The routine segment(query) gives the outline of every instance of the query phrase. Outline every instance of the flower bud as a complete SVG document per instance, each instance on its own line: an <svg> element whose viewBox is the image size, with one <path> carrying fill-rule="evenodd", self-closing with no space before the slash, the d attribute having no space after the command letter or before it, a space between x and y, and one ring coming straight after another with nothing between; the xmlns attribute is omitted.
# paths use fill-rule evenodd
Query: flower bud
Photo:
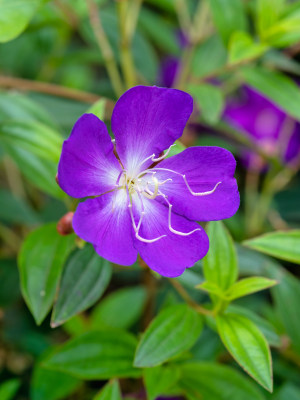
<svg viewBox="0 0 300 400"><path fill-rule="evenodd" d="M60 235L64 236L72 233L73 232L72 221L74 213L75 212L68 212L58 221L57 226L57 231Z"/></svg>

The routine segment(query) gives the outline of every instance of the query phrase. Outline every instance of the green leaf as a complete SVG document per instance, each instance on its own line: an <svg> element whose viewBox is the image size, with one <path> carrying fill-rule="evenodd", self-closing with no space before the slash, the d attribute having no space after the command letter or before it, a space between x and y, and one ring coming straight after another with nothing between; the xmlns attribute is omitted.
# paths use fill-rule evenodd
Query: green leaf
<svg viewBox="0 0 300 400"><path fill-rule="evenodd" d="M210 400L264 400L263 396L253 383L243 375L234 369L229 367L213 363L203 362L189 362L182 365L181 370L181 374L180 385L187 396L188 400L206 399Z"/></svg>
<svg viewBox="0 0 300 400"><path fill-rule="evenodd" d="M223 297L225 296L225 292L222 291L219 286L212 282L208 281L205 281L195 287L206 292L211 293L217 295L215 296Z"/></svg>
<svg viewBox="0 0 300 400"><path fill-rule="evenodd" d="M250 277L241 280L237 282L227 290L226 295L227 298L228 296L229 300L234 300L241 297L260 291L271 287L277 284L277 281L262 277Z"/></svg>
<svg viewBox="0 0 300 400"><path fill-rule="evenodd" d="M261 385L271 393L273 385L272 378L271 353L266 340L257 327L248 319L240 315L231 313L227 313L216 317L218 331L222 341L227 349L240 366Z"/></svg>
<svg viewBox="0 0 300 400"><path fill-rule="evenodd" d="M0 33L0 42L6 42L11 40L15 38L23 32L36 12L38 8L42 2L42 0L0 0L0 24L1 28Z"/></svg>
<svg viewBox="0 0 300 400"><path fill-rule="evenodd" d="M147 400L155 400L158 396L166 393L166 391L174 386L178 380L180 375L180 371L178 367L174 365L168 365L164 366L156 366L158 367L144 369L144 380L147 393Z"/></svg>
<svg viewBox="0 0 300 400"><path fill-rule="evenodd" d="M37 365L34 370L30 390L30 400L60 400L66 398L79 388L81 381L73 377L63 373L49 370L43 368L39 365Z"/></svg>
<svg viewBox="0 0 300 400"><path fill-rule="evenodd" d="M13 400L18 390L20 385L20 381L17 379L12 379L2 383L0 386L0 399L3 400Z"/></svg>
<svg viewBox="0 0 300 400"><path fill-rule="evenodd" d="M237 257L232 238L224 226L222 222L210 222L207 231L210 242L210 247L207 255L203 260L204 273L206 280L217 285L218 287L224 291L230 287L237 279L238 270Z"/></svg>
<svg viewBox="0 0 300 400"><path fill-rule="evenodd" d="M268 321L247 308L236 305L231 304L228 308L228 312L230 312L241 315L251 320L259 329L263 334L267 340L270 346L276 347L280 347L282 343L281 344L281 339L279 335L276 331L274 326Z"/></svg>
<svg viewBox="0 0 300 400"><path fill-rule="evenodd" d="M130 327L140 316L144 308L147 296L145 288L141 286L139 287L134 287L121 289L112 293L103 299L97 307L93 311L91 321L91 326L94 328L108 327L115 328L122 328L124 329Z"/></svg>
<svg viewBox="0 0 300 400"><path fill-rule="evenodd" d="M0 307L5 307L16 301L21 295L19 287L20 287L19 280L19 275L16 262L14 259L1 259L0 262Z"/></svg>
<svg viewBox="0 0 300 400"><path fill-rule="evenodd" d="M61 198L65 196L55 181L55 177L57 172L57 165L60 156L63 139L59 133L53 129L39 122L35 121L20 122L18 121L9 121L4 123L0 123L0 142L6 151L18 166L20 170L35 186L56 197Z"/></svg>
<svg viewBox="0 0 300 400"><path fill-rule="evenodd" d="M94 397L93 400L122 400L121 392L120 389L118 381L114 380L105 385L101 392Z"/></svg>
<svg viewBox="0 0 300 400"><path fill-rule="evenodd" d="M261 252L283 260L288 261L295 263L300 264L300 230L292 230L290 231L278 231L262 235L253 239L248 240L243 243L246 246Z"/></svg>
<svg viewBox="0 0 300 400"><path fill-rule="evenodd" d="M231 35L235 31L243 31L247 30L247 21L243 4L242 0L230 0L230 5L228 4L228 0L209 0L210 6L214 21L219 32L224 42L227 44Z"/></svg>
<svg viewBox="0 0 300 400"><path fill-rule="evenodd" d="M296 386L295 384L288 382L284 384L276 394L275 400L299 400L300 396L300 391L299 386Z"/></svg>
<svg viewBox="0 0 300 400"><path fill-rule="evenodd" d="M285 0L256 0L256 9L257 19L256 18L257 25L257 30L260 36L260 37L264 38L265 34L270 27L273 26L278 19L284 6Z"/></svg>
<svg viewBox="0 0 300 400"><path fill-rule="evenodd" d="M21 288L23 296L37 323L40 324L48 313L52 305L63 266L68 256L74 245L74 235L65 236L61 236L57 233L55 222L41 227L29 234L23 243L18 260L21 282Z"/></svg>
<svg viewBox="0 0 300 400"><path fill-rule="evenodd" d="M300 120L300 109L297 104L300 104L300 90L297 84L292 80L279 72L272 71L259 66L253 67L245 67L242 69L242 73L247 83L259 91L272 101L274 102L295 119Z"/></svg>
<svg viewBox="0 0 300 400"><path fill-rule="evenodd" d="M51 324L52 327L57 327L76 314L86 309L94 304L101 296L108 285L111 277L112 270L109 262L101 258L95 251L92 245L87 244L84 248L75 252L69 259L65 267L61 282L57 301L54 307Z"/></svg>
<svg viewBox="0 0 300 400"><path fill-rule="evenodd" d="M10 191L6 190L0 190L0 219L1 219L7 222L12 223L31 225L36 224L39 220L38 216L30 206L22 199L13 195Z"/></svg>
<svg viewBox="0 0 300 400"><path fill-rule="evenodd" d="M105 116L106 99L101 99L97 101L88 109L87 113L91 113L97 116L100 120L104 120Z"/></svg>
<svg viewBox="0 0 300 400"><path fill-rule="evenodd" d="M202 116L204 120L211 124L217 123L219 120L223 111L224 105L224 100L222 92L219 87L208 84L203 84L201 85L189 85L188 89L190 94L194 97L200 109Z"/></svg>
<svg viewBox="0 0 300 400"><path fill-rule="evenodd" d="M221 39L218 35L216 35L209 38L196 48L194 56L191 67L193 75L200 78L209 75L219 69L225 66L227 61L227 51Z"/></svg>
<svg viewBox="0 0 300 400"><path fill-rule="evenodd" d="M137 348L134 363L135 366L142 367L151 367L159 365L173 357L189 349L195 342L199 336L202 329L202 320L199 314L185 304L179 304L167 308L160 312L158 316L152 321L142 337Z"/></svg>
<svg viewBox="0 0 300 400"><path fill-rule="evenodd" d="M246 60L249 61L263 55L268 48L268 45L261 43L256 43L250 35L245 32L241 32L237 31L238 32L234 32L230 39L229 44L229 54L228 63L233 64L241 62Z"/></svg>
<svg viewBox="0 0 300 400"><path fill-rule="evenodd" d="M287 333L291 339L293 348L300 354L300 316L298 304L300 304L300 283L298 279L282 268L273 268L268 270L268 275L272 278L278 280L279 284L274 287L271 291L275 303L276 309L285 328Z"/></svg>
<svg viewBox="0 0 300 400"><path fill-rule="evenodd" d="M132 367L134 354L137 342L134 336L124 331L116 330L108 330L104 331L97 331L89 332L73 339L64 344L52 355L44 361L43 366L50 369L63 372L85 380L102 379L109 379L113 377L138 377L141 371Z"/></svg>

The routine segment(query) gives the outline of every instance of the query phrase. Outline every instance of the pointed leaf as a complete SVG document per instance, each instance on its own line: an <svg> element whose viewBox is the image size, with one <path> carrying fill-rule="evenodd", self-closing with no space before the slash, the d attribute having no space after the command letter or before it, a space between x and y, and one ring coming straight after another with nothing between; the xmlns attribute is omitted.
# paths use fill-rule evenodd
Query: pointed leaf
<svg viewBox="0 0 300 400"><path fill-rule="evenodd" d="M98 394L92 399L95 400L122 400L121 392L120 389L118 381L114 380L113 381L106 384L99 394Z"/></svg>
<svg viewBox="0 0 300 400"><path fill-rule="evenodd" d="M278 231L266 234L244 242L244 245L251 248L261 252L283 260L292 262L300 264L300 230L292 230L290 231Z"/></svg>
<svg viewBox="0 0 300 400"><path fill-rule="evenodd" d="M262 277L250 277L241 280L237 282L227 290L226 296L231 300L232 300L263 290L271 287L277 284L277 281Z"/></svg>
<svg viewBox="0 0 300 400"><path fill-rule="evenodd" d="M180 371L178 367L174 365L168 365L164 366L159 366L152 368L146 368L143 373L146 390L147 392L148 400L155 400L159 395L163 395L169 389L173 387L178 380L180 376Z"/></svg>
<svg viewBox="0 0 300 400"><path fill-rule="evenodd" d="M13 400L19 388L21 382L17 379L11 379L0 384L0 399L3 400Z"/></svg>
<svg viewBox="0 0 300 400"><path fill-rule="evenodd" d="M74 246L74 235L64 236L60 236L57 232L55 223L45 225L30 233L25 240L20 251L18 262L20 273L22 294L37 323L41 323L51 308L55 295L57 286L61 275L62 268L69 254Z"/></svg>
<svg viewBox="0 0 300 400"><path fill-rule="evenodd" d="M130 327L140 316L145 305L147 296L146 289L141 286L136 287L121 289L112 293L103 299L97 307L93 311L91 320L91 324L93 328L109 327L114 328L122 328L124 329Z"/></svg>
<svg viewBox="0 0 300 400"><path fill-rule="evenodd" d="M189 92L195 99L200 109L201 114L205 121L209 123L213 124L218 122L220 118L224 108L224 100L222 92L219 87L208 84L203 84L199 85L189 85Z"/></svg>
<svg viewBox="0 0 300 400"><path fill-rule="evenodd" d="M158 316L153 320L140 340L135 356L134 365L140 367L151 367L159 365L173 357L189 349L195 342L199 336L202 329L202 320L199 314L185 304L181 304L169 307L160 312Z"/></svg>
<svg viewBox="0 0 300 400"><path fill-rule="evenodd" d="M238 272L237 256L233 241L230 235L224 226L223 223L218 221L219 222L210 222L208 226L208 234L210 241L210 247L207 255L203 260L204 275L207 281L214 283L224 290L227 289L236 281Z"/></svg>
<svg viewBox="0 0 300 400"><path fill-rule="evenodd" d="M213 363L203 362L189 362L181 366L181 374L180 385L183 389L189 400L203 399L204 400L264 400L264 397L253 383L243 375L233 368Z"/></svg>
<svg viewBox="0 0 300 400"><path fill-rule="evenodd" d="M111 276L111 267L109 262L101 258L95 251L92 245L87 244L83 249L75 252L68 261L63 274L57 301L54 308L51 325L53 327L60 325L73 316L93 305L101 296L109 283Z"/></svg>
<svg viewBox="0 0 300 400"><path fill-rule="evenodd" d="M254 41L250 35L244 32L235 32L230 39L229 46L229 64L233 64L238 63L242 61L255 59L262 55L268 48L267 44L258 43L254 42Z"/></svg>
<svg viewBox="0 0 300 400"><path fill-rule="evenodd" d="M108 330L104 331L97 331L89 332L70 340L64 344L45 360L42 365L46 368L66 373L82 379L90 380L97 379L109 379L113 377L138 377L141 371L133 367L133 358L137 342L134 336L124 331L118 330Z"/></svg>
<svg viewBox="0 0 300 400"><path fill-rule="evenodd" d="M273 386L272 377L271 354L266 340L262 334L252 321L240 315L231 313L227 313L216 317L218 331L224 345L233 357L247 373L266 389L271 392Z"/></svg>

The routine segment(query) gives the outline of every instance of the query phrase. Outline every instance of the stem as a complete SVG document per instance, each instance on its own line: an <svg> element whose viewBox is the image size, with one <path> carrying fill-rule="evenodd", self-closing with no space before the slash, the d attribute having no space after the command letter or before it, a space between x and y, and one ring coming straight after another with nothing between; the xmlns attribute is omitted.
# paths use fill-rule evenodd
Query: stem
<svg viewBox="0 0 300 400"><path fill-rule="evenodd" d="M177 280L170 278L169 279L170 283L171 283L178 293L179 293L183 300L193 308L199 313L203 315L208 315L212 316L213 315L212 311L209 310L203 307L197 303L192 299L188 293L184 288Z"/></svg>
<svg viewBox="0 0 300 400"><path fill-rule="evenodd" d="M103 98L95 94L74 89L67 88L62 86L50 83L40 82L28 80L20 78L4 76L0 76L0 87L17 89L19 91L31 91L69 99L86 103L92 104L97 101ZM108 118L112 111L114 104L111 100L106 99L106 115Z"/></svg>
<svg viewBox="0 0 300 400"><path fill-rule="evenodd" d="M100 17L98 8L94 0L86 0L87 6L88 6L90 23L96 39L99 48L103 56L107 72L111 81L115 94L119 97L123 92L123 85L115 59L114 54L102 25Z"/></svg>
<svg viewBox="0 0 300 400"><path fill-rule="evenodd" d="M128 0L122 0L117 3L118 7L120 28L120 34L121 40L120 44L121 60L121 64L126 83L127 89L135 85L136 83L136 76L134 64L130 48L132 36L134 31L134 26L131 32L127 28L131 25L127 23L131 21L130 15L131 17L131 9L129 10L128 4ZM136 18L138 16L133 16Z"/></svg>

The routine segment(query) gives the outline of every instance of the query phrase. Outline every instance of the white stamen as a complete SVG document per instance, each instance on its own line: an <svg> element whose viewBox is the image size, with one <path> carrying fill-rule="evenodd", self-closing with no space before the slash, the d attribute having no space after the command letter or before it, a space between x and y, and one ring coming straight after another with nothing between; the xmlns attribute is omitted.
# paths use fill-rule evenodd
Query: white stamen
<svg viewBox="0 0 300 400"><path fill-rule="evenodd" d="M197 228L192 231L186 233L176 230L172 227L171 221L171 217L172 209L173 205L168 201L167 196L160 192L159 191L159 195L162 196L167 203L169 207L168 218L168 226L170 231L175 234L182 236L188 236L192 234L197 231L199 231L202 229L198 228Z"/></svg>
<svg viewBox="0 0 300 400"><path fill-rule="evenodd" d="M164 153L161 157L155 158L150 159L154 162L158 162L166 158L168 155L172 147L176 146L176 144L172 144L168 149L165 154Z"/></svg>

